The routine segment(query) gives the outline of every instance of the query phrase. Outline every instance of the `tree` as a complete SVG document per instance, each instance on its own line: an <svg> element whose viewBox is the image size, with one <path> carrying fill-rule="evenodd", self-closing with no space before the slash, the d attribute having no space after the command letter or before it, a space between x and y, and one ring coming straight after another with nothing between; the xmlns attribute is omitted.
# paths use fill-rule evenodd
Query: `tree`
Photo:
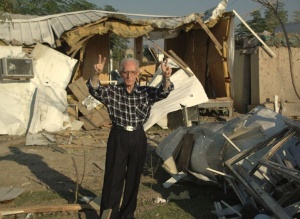
<svg viewBox="0 0 300 219"><path fill-rule="evenodd" d="M262 17L261 12L258 10L251 12L252 19L245 22L257 33L261 33L264 31L268 31L272 33L273 33L275 28L280 25L280 20L284 23L286 23L288 19L288 15L287 11L284 10L284 3L277 1L273 4L271 5L269 1L270 0L252 0L259 3L265 6L264 17ZM238 38L247 36L251 35L250 31L241 23L242 24L237 25L236 32L236 37Z"/></svg>
<svg viewBox="0 0 300 219"><path fill-rule="evenodd" d="M11 18L9 14L13 12L12 11L13 5L15 1L13 0L2 0L2 3L0 5L0 20L2 20L2 21L7 19L11 20Z"/></svg>
<svg viewBox="0 0 300 219"><path fill-rule="evenodd" d="M267 8L265 12L265 18L266 30L272 33L273 33L275 28L280 25L280 23L279 19L281 19L282 22L285 23L288 21L288 12L284 10L284 3L283 3L279 1L277 3L273 4L273 7L268 7L267 5ZM275 9L276 11L273 10Z"/></svg>
<svg viewBox="0 0 300 219"><path fill-rule="evenodd" d="M45 1L37 0L16 0L14 4L13 5L12 13L21 14L40 15L40 16L52 14L62 13L75 11L82 10L98 9L98 7L94 4L90 3L85 0L43 0Z"/></svg>
<svg viewBox="0 0 300 219"><path fill-rule="evenodd" d="M114 61L118 63L119 62L124 58L125 54L125 52L128 48L128 46L129 40L116 35L111 35L110 38L110 48L112 52L112 57ZM113 8L113 7L109 5L105 5L103 10L108 11L116 12L119 11Z"/></svg>
<svg viewBox="0 0 300 219"><path fill-rule="evenodd" d="M293 12L293 19L294 17L293 21L296 22L300 22L300 10L297 10Z"/></svg>
<svg viewBox="0 0 300 219"><path fill-rule="evenodd" d="M258 10L256 10L250 13L250 15L254 18L251 20L245 22L255 31L255 32L260 33L264 31L265 29L265 21L263 17L262 19L261 12ZM240 38L243 37L250 35L251 33L247 27L242 23L241 23L237 25L236 32L236 37Z"/></svg>
<svg viewBox="0 0 300 219"><path fill-rule="evenodd" d="M103 9L85 0L42 0L44 1L38 0L1 0L2 2L0 5L0 19L4 20L8 17L8 13L16 14L31 15L37 15L41 16L46 15L62 13L84 10L102 10L115 12L119 11L109 5L105 5ZM113 34L110 38L110 48L112 51L112 58L117 61L120 61L124 57L124 53L128 46L129 40L120 37Z"/></svg>

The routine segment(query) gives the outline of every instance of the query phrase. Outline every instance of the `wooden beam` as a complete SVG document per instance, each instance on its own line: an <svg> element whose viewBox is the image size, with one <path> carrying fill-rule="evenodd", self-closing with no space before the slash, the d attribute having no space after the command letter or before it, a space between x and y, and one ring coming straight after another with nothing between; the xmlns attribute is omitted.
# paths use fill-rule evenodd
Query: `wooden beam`
<svg viewBox="0 0 300 219"><path fill-rule="evenodd" d="M224 73L225 87L226 95L227 97L231 97L230 88L230 83L231 81L228 69L227 54L227 50L228 46L224 38L223 43L223 53L222 57L223 63L223 69Z"/></svg>
<svg viewBox="0 0 300 219"><path fill-rule="evenodd" d="M169 52L175 59L176 57L176 60L186 68L189 66L172 50L169 50Z"/></svg>
<svg viewBox="0 0 300 219"><path fill-rule="evenodd" d="M137 37L139 38L135 38L134 41L134 51L135 57L140 63L141 65L143 61L143 37Z"/></svg>
<svg viewBox="0 0 300 219"><path fill-rule="evenodd" d="M266 49L266 50L272 58L276 57L275 53L268 47L265 43L254 31L240 16L234 9L233 11L234 13L239 19L248 29L263 45L263 48Z"/></svg>
<svg viewBox="0 0 300 219"><path fill-rule="evenodd" d="M66 204L62 205L57 205L37 206L30 206L24 207L10 208L6 208L0 209L0 215L5 216L5 215L9 215L25 213L38 213L55 212L74 211L78 211L86 209L93 210L95 210L88 204L81 204L83 205L77 204Z"/></svg>
<svg viewBox="0 0 300 219"><path fill-rule="evenodd" d="M170 55L162 49L156 44L154 43L153 45L165 55L169 58L171 59L181 68L191 77L194 75L189 69L189 68L184 67L176 58Z"/></svg>
<svg viewBox="0 0 300 219"><path fill-rule="evenodd" d="M203 29L208 35L212 41L213 41L217 50L222 57L223 57L222 51L220 51L224 48L222 46L212 33L209 29L204 23L200 17L199 16L196 20L200 25Z"/></svg>

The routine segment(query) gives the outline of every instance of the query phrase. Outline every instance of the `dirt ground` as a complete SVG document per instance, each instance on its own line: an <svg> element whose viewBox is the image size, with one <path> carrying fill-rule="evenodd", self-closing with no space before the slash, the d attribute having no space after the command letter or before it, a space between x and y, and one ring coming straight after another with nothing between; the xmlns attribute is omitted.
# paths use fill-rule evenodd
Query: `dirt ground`
<svg viewBox="0 0 300 219"><path fill-rule="evenodd" d="M74 203L83 204L80 199L84 196L92 198L100 196L104 171L106 145L109 129L101 129L92 131L64 132L52 134L56 138L47 145L25 145L26 136L0 136L0 162L1 166L0 183L1 188L5 187L24 188L23 193L13 200L3 201L0 205L0 211L7 209L12 210L20 208L39 208L47 206L49 211L43 210L39 213L30 214L26 213L13 214L9 216L2 216L2 218L59 218L63 219L88 218L98 218L99 209L93 210L90 206L82 205L84 209L79 211L65 210L52 210L57 206L69 206ZM161 166L162 162L155 152L158 143L172 131L158 128L147 130L148 144L148 151L140 186L138 198L138 207L136 211L136 218L216 218L210 211L214 209L213 202L224 195L223 189L217 186L207 185L200 185L196 182L184 181L175 184L169 188L164 188L163 183L171 177ZM189 193L189 199L179 200L172 200L166 203L159 203L159 200L165 201L172 193L178 195L183 192Z"/></svg>

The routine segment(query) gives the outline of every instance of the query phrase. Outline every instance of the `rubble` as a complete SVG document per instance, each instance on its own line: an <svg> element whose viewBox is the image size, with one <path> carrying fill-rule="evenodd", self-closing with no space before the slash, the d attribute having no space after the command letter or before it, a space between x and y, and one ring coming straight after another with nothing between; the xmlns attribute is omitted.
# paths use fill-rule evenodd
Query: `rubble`
<svg viewBox="0 0 300 219"><path fill-rule="evenodd" d="M300 212L299 204L300 178L300 142L299 138L300 134L300 123L290 119L269 109L262 107L257 107L248 113L224 122L212 122L189 127L179 127L163 139L156 150L156 152L164 161L163 168L173 176L170 180L185 174L186 177L179 177L185 179L189 177L193 177L209 183L221 185L226 189L229 185L234 191L244 208L251 206L260 213L267 213L277 218L292 218L295 214ZM237 214L241 214L241 208ZM219 211L220 203L218 208L215 211Z"/></svg>

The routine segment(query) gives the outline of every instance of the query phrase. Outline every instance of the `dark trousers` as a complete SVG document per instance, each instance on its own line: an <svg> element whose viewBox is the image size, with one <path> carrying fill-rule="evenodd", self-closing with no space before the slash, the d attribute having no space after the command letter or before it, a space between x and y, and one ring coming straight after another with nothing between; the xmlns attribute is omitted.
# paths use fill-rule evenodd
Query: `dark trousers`
<svg viewBox="0 0 300 219"><path fill-rule="evenodd" d="M142 173L146 155L147 145L147 141L145 133L143 129L132 131L119 130L113 127L111 131L108 139L106 157L105 171L101 202L100 219L105 209L112 209L110 219L127 218L133 218L137 203L137 196L139 187L140 179Z"/></svg>

